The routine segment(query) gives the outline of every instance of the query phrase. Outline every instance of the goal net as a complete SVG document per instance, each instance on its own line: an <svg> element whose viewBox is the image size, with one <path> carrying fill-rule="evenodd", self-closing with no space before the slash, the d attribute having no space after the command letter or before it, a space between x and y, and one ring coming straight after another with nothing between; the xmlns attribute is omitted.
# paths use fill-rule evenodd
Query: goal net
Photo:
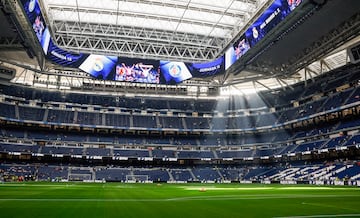
<svg viewBox="0 0 360 218"><path fill-rule="evenodd" d="M91 168L85 167L69 167L68 176L68 181L88 181L94 179L93 177L95 177L92 172L93 172Z"/></svg>
<svg viewBox="0 0 360 218"><path fill-rule="evenodd" d="M129 183L147 183L149 182L148 178L148 175L126 175L126 182Z"/></svg>
<svg viewBox="0 0 360 218"><path fill-rule="evenodd" d="M81 181L92 180L92 175L90 174L75 174L73 173L68 175L68 180L71 181Z"/></svg>

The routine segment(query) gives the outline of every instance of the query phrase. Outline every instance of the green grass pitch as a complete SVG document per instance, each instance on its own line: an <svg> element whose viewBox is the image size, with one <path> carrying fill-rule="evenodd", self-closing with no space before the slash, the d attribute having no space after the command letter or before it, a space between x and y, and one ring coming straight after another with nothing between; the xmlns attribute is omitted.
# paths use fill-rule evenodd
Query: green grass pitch
<svg viewBox="0 0 360 218"><path fill-rule="evenodd" d="M12 217L82 217L86 218L95 217L129 217L140 218L145 217L198 218L207 217L225 218L236 217L360 217L360 187L337 187L301 185L291 186L287 185L233 184L133 184L111 183L100 184L86 183L2 183L0 187L0 216L5 218Z"/></svg>

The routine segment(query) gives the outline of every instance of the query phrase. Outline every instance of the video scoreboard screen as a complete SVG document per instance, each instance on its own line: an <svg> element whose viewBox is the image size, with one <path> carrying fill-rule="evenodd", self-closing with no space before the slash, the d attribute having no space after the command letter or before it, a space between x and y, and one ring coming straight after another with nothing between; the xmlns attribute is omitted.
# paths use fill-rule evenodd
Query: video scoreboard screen
<svg viewBox="0 0 360 218"><path fill-rule="evenodd" d="M88 73L92 76L99 79L142 83L167 84L179 83L194 77L207 77L221 74L246 53L250 49L254 46L300 4L302 0L276 0L269 7L245 32L232 46L228 48L225 54L213 61L202 63L192 63L161 60L146 60L142 59L79 53L71 52L58 47L51 38L49 30L44 20L38 0L22 0L23 8L47 59L62 66L77 68Z"/></svg>
<svg viewBox="0 0 360 218"><path fill-rule="evenodd" d="M227 69L240 58L250 49L256 45L262 39L276 26L290 14L295 8L299 6L302 0L275 0L245 32L242 36L239 37L231 47L229 47L225 53L225 69Z"/></svg>

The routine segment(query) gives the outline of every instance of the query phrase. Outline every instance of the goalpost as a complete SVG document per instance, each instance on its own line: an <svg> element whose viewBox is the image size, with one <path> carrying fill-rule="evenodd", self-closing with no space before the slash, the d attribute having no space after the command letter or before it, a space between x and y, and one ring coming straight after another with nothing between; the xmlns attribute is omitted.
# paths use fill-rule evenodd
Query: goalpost
<svg viewBox="0 0 360 218"><path fill-rule="evenodd" d="M68 180L71 181L87 181L92 180L92 175L90 174L79 174L69 173L68 176Z"/></svg>
<svg viewBox="0 0 360 218"><path fill-rule="evenodd" d="M124 182L129 183L149 183L150 181L148 179L148 175L126 175L126 181Z"/></svg>
<svg viewBox="0 0 360 218"><path fill-rule="evenodd" d="M95 175L92 170L91 168L87 167L69 167L68 174L68 181L90 181L94 179L95 179Z"/></svg>

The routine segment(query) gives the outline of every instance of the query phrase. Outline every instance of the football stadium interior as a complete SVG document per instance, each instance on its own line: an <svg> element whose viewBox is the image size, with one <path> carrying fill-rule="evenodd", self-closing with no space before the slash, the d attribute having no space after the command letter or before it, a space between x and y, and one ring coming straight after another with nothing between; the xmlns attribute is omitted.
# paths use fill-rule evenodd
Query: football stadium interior
<svg viewBox="0 0 360 218"><path fill-rule="evenodd" d="M276 200L264 189L279 184L276 189L290 184L294 187L351 187L354 196L343 194L359 204L360 165L360 0L350 0L162 0L0 0L0 181L21 188L18 184L37 184L74 184L86 188L80 181L104 184L137 185L145 192L152 192L145 183L162 185L181 184L186 188L208 192L219 184L227 184L224 189L231 189L233 198L237 187L251 182L253 188L263 189L269 201ZM360 216L360 211L355 204L353 211L331 211L330 216ZM0 194L0 209L8 201L15 201L4 194ZM314 209L305 217L328 217ZM126 217L142 217L133 211ZM292 213L279 213L270 216L288 216ZM175 216L164 212L163 217ZM32 196L24 196L29 203ZM245 217L252 217L250 209ZM149 199L139 199L150 204ZM85 198L90 204L93 198ZM209 217L216 215L203 212ZM161 217L158 213L149 216ZM261 213L254 216L264 217Z"/></svg>

